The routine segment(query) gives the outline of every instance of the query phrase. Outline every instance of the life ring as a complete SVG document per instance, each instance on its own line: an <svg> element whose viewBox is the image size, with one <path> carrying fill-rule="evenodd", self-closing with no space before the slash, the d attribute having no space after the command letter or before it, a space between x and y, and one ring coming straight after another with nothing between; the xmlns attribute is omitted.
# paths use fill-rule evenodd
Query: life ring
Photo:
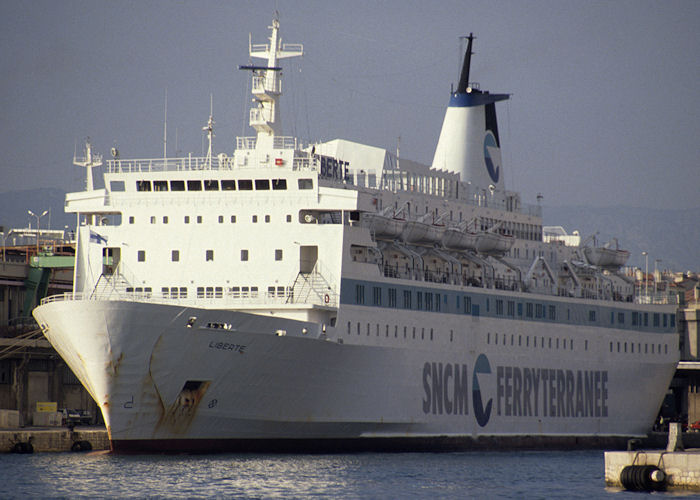
<svg viewBox="0 0 700 500"><path fill-rule="evenodd" d="M328 294L325 294L324 299L324 301L327 305L330 301L330 298Z"/></svg>

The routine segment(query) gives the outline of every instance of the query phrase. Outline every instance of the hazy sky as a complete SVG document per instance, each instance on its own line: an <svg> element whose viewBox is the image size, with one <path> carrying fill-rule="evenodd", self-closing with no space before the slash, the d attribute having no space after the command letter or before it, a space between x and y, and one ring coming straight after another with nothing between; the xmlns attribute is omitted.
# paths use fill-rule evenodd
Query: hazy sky
<svg viewBox="0 0 700 500"><path fill-rule="evenodd" d="M457 82L461 57L459 35L476 34L471 79L489 91L512 94L511 100L498 106L507 189L521 191L525 202L534 203L537 192L543 193L545 205L648 206L659 208L700 208L700 1L565 1L454 1L117 1L0 1L1 134L0 191L45 187L80 190L85 171L72 165L73 149L89 135L96 149L107 156L115 144L124 158L162 157L165 89L168 95L168 152L202 154L202 130L208 118L210 93L214 98L215 152L233 152L236 135L254 135L247 125L249 74L236 68L248 62L248 33L252 31L254 43L266 43L273 11L279 9L283 41L304 44L305 57L283 62L283 122L286 134L316 141L340 137L394 150L401 135L401 156L430 164L452 84Z"/></svg>

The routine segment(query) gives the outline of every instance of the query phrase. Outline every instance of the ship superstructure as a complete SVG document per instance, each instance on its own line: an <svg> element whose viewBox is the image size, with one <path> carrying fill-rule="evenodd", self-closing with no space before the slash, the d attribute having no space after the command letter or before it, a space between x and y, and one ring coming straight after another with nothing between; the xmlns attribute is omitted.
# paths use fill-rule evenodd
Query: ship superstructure
<svg viewBox="0 0 700 500"><path fill-rule="evenodd" d="M211 153L212 116L206 126L211 143L207 157L107 160L103 189L94 189L90 179L87 191L67 194L66 210L79 215L74 293L46 298L34 313L45 334L100 406L115 450L199 450L325 447L329 449L395 446L470 446L483 437L504 443L527 436L541 443L567 438L603 439L645 434L655 417L679 357L674 307L637 304L632 283L617 271L630 255L616 246L569 246L553 238L544 243L540 206L523 205L518 194L505 189L495 105L509 96L485 92L468 80L473 36L469 40L459 84L452 94L431 167L407 160L381 148L341 140L305 145L282 134L278 103L282 92L280 59L303 54L301 44L282 44L275 18L268 44L249 44L250 57L264 58L266 64L241 67L252 72L254 104L249 119L256 137L239 137L233 155ZM83 165L91 169L99 162L88 147ZM632 386L648 397L631 398Z"/></svg>

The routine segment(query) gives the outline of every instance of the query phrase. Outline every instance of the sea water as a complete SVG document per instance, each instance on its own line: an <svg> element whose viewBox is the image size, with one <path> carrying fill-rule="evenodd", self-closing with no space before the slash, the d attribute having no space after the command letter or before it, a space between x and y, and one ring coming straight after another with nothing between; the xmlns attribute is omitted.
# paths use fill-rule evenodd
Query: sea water
<svg viewBox="0 0 700 500"><path fill-rule="evenodd" d="M398 453L376 453L301 455L230 454L208 455L114 455L103 452L89 453L39 453L31 455L0 454L0 498L121 498L125 497L152 498L364 498L391 499L430 498L598 498L602 497L639 499L641 494L606 488L604 481L604 457L602 451L575 451L555 452L530 452Z"/></svg>

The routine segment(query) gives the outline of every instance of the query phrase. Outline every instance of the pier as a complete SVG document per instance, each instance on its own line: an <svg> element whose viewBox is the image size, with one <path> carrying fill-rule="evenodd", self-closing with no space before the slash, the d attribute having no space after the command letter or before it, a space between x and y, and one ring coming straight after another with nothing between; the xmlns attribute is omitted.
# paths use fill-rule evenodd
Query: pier
<svg viewBox="0 0 700 500"><path fill-rule="evenodd" d="M21 453L44 452L96 451L111 450L106 429L102 427L83 427L72 430L64 427L31 427L33 428L0 429L0 453L17 452Z"/></svg>

